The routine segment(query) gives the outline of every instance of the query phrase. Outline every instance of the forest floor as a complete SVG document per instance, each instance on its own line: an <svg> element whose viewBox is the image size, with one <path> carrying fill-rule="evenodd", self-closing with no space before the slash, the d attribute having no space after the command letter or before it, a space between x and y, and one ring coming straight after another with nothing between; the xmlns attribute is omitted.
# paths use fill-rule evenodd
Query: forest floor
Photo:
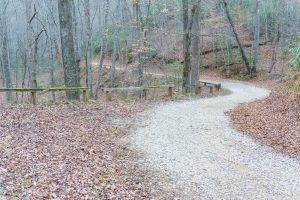
<svg viewBox="0 0 300 200"><path fill-rule="evenodd" d="M268 98L254 102L240 105L228 113L238 130L255 138L259 141L272 147L277 152L281 152L293 157L300 159L300 101L297 99L295 94L288 92L289 85L283 85L273 88L272 92Z"/></svg>
<svg viewBox="0 0 300 200"><path fill-rule="evenodd" d="M130 126L128 119L145 108L142 102L131 102L107 102L83 104L79 103L69 103L53 105L23 106L0 106L0 178L0 199L117 199L142 199L149 195L149 186L143 182L145 174L129 162L135 156L133 152L116 142L127 133Z"/></svg>

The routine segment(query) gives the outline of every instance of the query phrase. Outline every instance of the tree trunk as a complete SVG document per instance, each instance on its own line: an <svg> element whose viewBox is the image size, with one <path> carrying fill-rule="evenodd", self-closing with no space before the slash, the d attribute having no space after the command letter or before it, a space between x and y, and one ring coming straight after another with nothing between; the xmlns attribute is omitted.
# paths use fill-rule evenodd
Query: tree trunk
<svg viewBox="0 0 300 200"><path fill-rule="evenodd" d="M275 65L277 61L277 51L278 43L280 39L280 35L281 35L278 28L276 28L276 35L274 37L272 47L272 58L270 67L268 72L271 73L274 68Z"/></svg>
<svg viewBox="0 0 300 200"><path fill-rule="evenodd" d="M193 6L191 16L189 21L189 4L187 0L182 0L183 10L183 44L184 58L184 62L182 86L182 93L185 94L189 92L190 92L190 88L191 82L190 84L191 78L190 80L191 62L191 32L193 24L193 19L197 8L195 5Z"/></svg>
<svg viewBox="0 0 300 200"><path fill-rule="evenodd" d="M255 29L255 38L253 48L253 65L251 71L251 76L256 76L257 67L257 63L259 58L259 51L260 33L260 1L258 0L256 0L256 12Z"/></svg>
<svg viewBox="0 0 300 200"><path fill-rule="evenodd" d="M11 81L10 64L9 55L8 40L7 27L6 16L6 11L4 10L5 11L1 10L2 13L0 17L0 34L1 38L0 40L2 43L2 64L5 86L7 88L11 88ZM12 99L12 93L7 91L6 96L7 101L11 101Z"/></svg>
<svg viewBox="0 0 300 200"><path fill-rule="evenodd" d="M85 0L84 3L85 22L86 26L86 35L87 39L86 40L86 67L87 75L86 73L87 87L91 88L90 89L90 97L93 97L93 86L92 67L92 40L92 30L90 16L90 0Z"/></svg>
<svg viewBox="0 0 300 200"><path fill-rule="evenodd" d="M133 60L135 64L136 63L138 71L138 75L137 73L138 79L137 86L142 86L143 82L143 65L141 59L141 50L142 52L141 45L141 24L140 19L141 21L140 10L140 1L138 0L135 1L133 1L133 15L135 18L133 21L133 32L132 30L133 38L133 43L132 41L134 48L133 47L134 56Z"/></svg>
<svg viewBox="0 0 300 200"><path fill-rule="evenodd" d="M128 75L129 77L128 72L128 43L126 39L125 44L125 57L124 55L125 59L125 87L128 87Z"/></svg>
<svg viewBox="0 0 300 200"><path fill-rule="evenodd" d="M97 100L99 95L101 84L102 69L106 52L107 40L108 31L107 28L108 21L109 7L109 0L106 0L104 6L105 6L104 10L104 26L102 31L104 34L102 39L100 55L99 67L98 71L98 75L96 84L95 99L96 100ZM101 16L101 15L102 14L98 15Z"/></svg>
<svg viewBox="0 0 300 200"><path fill-rule="evenodd" d="M73 0L58 0L58 4L60 31L61 40L62 54L63 66L64 70L65 84L66 87L79 87L80 85L80 70L76 62L74 45L73 30L73 20L72 11L71 9L73 8L74 4ZM68 100L78 100L80 99L79 92L67 91L69 92L66 92Z"/></svg>
<svg viewBox="0 0 300 200"><path fill-rule="evenodd" d="M115 23L114 41L113 50L112 60L111 73L111 82L110 86L113 87L115 87L115 77L116 63L118 54L120 55L119 51L120 47L119 40L120 40L119 35L121 20L122 20L120 15L119 13L121 6L121 1L119 0L117 0L116 14L115 17L116 22Z"/></svg>
<svg viewBox="0 0 300 200"><path fill-rule="evenodd" d="M32 51L33 39L33 29L31 21L32 15L31 10L32 12L32 0L25 0L26 16L26 22L27 20L26 29L26 35L27 39L26 50L26 63L28 74L28 79L29 87L30 87L32 82L31 77L31 70L33 63ZM26 77L26 74L25 75ZM25 84L24 85L25 87Z"/></svg>
<svg viewBox="0 0 300 200"><path fill-rule="evenodd" d="M190 57L190 48L189 44L190 36L188 32L189 13L189 4L187 0L182 0L183 16L183 43L184 59L184 63L182 83L182 93L185 94L189 91L190 85L189 80L191 64Z"/></svg>
<svg viewBox="0 0 300 200"><path fill-rule="evenodd" d="M194 18L195 18L192 29L192 56L191 79L191 88L192 92L195 92L196 89L199 84L199 79L200 55L200 35L199 37L200 29L199 23L200 17L200 7L201 1L199 0L193 0L193 5L197 7Z"/></svg>
<svg viewBox="0 0 300 200"><path fill-rule="evenodd" d="M117 33L116 31L114 34L114 43L113 52L112 59L111 74L111 82L110 87L112 87L112 89L115 85L115 69L116 65L117 53L117 44L118 40Z"/></svg>
<svg viewBox="0 0 300 200"><path fill-rule="evenodd" d="M76 6L74 0L69 0L72 1L72 6L71 11L72 15L72 19L73 29L72 27L73 33L73 37L74 43L73 41L75 54L76 63L78 66L78 68L80 63L81 57L79 50L80 49L78 33L79 32L78 27L78 23L76 10Z"/></svg>
<svg viewBox="0 0 300 200"><path fill-rule="evenodd" d="M39 34L35 39L34 43L33 56L33 61L30 74L31 74L31 78L30 87L33 88L37 88L37 70L38 54L38 46ZM32 104L36 104L36 94L34 91L30 97L30 101Z"/></svg>
<svg viewBox="0 0 300 200"><path fill-rule="evenodd" d="M55 81L54 74L56 63L55 55L54 51L56 44L55 46L55 41L51 40L50 45L49 58L50 56L51 63L49 67L49 72L50 78L49 76L50 87L54 88L55 86ZM52 102L56 102L56 97L55 92L51 92Z"/></svg>
<svg viewBox="0 0 300 200"><path fill-rule="evenodd" d="M224 6L225 12L225 13L230 24L236 40L238 44L242 58L246 66L248 73L251 74L251 67L248 60L245 52L238 36L234 23L230 14L226 0L222 0Z"/></svg>

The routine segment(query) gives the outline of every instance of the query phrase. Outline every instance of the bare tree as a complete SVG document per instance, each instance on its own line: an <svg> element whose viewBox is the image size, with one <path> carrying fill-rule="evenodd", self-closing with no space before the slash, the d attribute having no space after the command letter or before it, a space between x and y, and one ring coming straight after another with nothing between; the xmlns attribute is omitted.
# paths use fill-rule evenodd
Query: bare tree
<svg viewBox="0 0 300 200"><path fill-rule="evenodd" d="M72 0L58 0L58 4L60 31L61 40L62 54L63 66L64 70L65 84L66 87L79 87L80 85L80 70L76 62L74 45L73 30L73 19L72 10L71 10L74 6L74 1ZM70 100L79 100L79 92L67 92L67 98Z"/></svg>
<svg viewBox="0 0 300 200"><path fill-rule="evenodd" d="M135 48L133 49L135 57L134 60L137 66L138 72L138 84L136 85L141 86L143 83L143 65L141 59L141 52L143 51L141 48L141 17L140 4L140 0L134 0L136 1L132 1L133 7L133 16L135 16L135 18L133 21L133 42L134 40L133 45Z"/></svg>
<svg viewBox="0 0 300 200"><path fill-rule="evenodd" d="M55 49L55 43L54 39L51 39L50 44L49 53L49 57L52 62L50 63L49 70L50 74L50 78L49 83L50 81L50 86L53 88L55 85L55 78L54 76L56 59L55 58L54 47ZM56 101L56 97L55 92L53 92L51 93L52 99L53 103L54 102Z"/></svg>
<svg viewBox="0 0 300 200"><path fill-rule="evenodd" d="M32 79L31 75L33 62L33 48L32 50L33 42L33 32L32 19L35 15L36 13L32 15L32 0L25 0L26 16L26 35L27 39L26 50L26 66L28 70L28 78L29 86L32 87ZM23 83L23 88L25 85L25 83ZM24 73L24 77L26 76ZM26 71L25 72L26 74Z"/></svg>
<svg viewBox="0 0 300 200"><path fill-rule="evenodd" d="M103 31L100 30L103 34L102 42L101 43L100 58L98 72L96 86L95 96L95 100L97 100L99 95L101 84L102 69L104 61L104 60L106 53L107 41L108 31L107 27L108 25L108 19L109 9L110 3L109 5L109 0L105 0L104 9L104 26ZM99 14L100 19L101 18L101 14Z"/></svg>
<svg viewBox="0 0 300 200"><path fill-rule="evenodd" d="M121 1L119 0L117 0L116 13L115 17L114 15L115 20L113 21L115 25L114 36L113 44L114 42L113 49L112 59L111 74L111 82L110 86L113 87L115 87L115 74L118 54L118 50L120 49L119 45L120 35L119 37L119 32L121 27L120 22L121 19L119 14L119 10L121 7Z"/></svg>
<svg viewBox="0 0 300 200"><path fill-rule="evenodd" d="M200 74L199 70L200 66L200 27L199 23L200 19L200 10L201 0L193 0L192 4L196 7L195 14L193 22L192 31L192 59L191 64L192 62L191 71L191 91L194 92L195 92L197 85L198 87L199 82L199 78Z"/></svg>
<svg viewBox="0 0 300 200"><path fill-rule="evenodd" d="M7 24L6 13L6 9L8 2L0 2L5 4L1 10L0 19L0 42L2 43L0 46L2 46L2 60L3 76L6 88L11 88L11 80L10 67L9 52L8 41ZM11 92L7 92L6 95L7 102L12 100L12 96Z"/></svg>
<svg viewBox="0 0 300 200"><path fill-rule="evenodd" d="M255 25L255 38L253 48L253 65L251 71L251 76L256 76L257 64L259 57L259 51L260 33L260 0L256 0L256 4Z"/></svg>
<svg viewBox="0 0 300 200"><path fill-rule="evenodd" d="M92 66L92 58L93 60L92 51L92 28L91 23L90 4L90 0L84 0L84 12L86 28L86 53L85 57L86 63L86 83L87 85L90 89L90 96L93 97L93 85Z"/></svg>
<svg viewBox="0 0 300 200"><path fill-rule="evenodd" d="M275 30L276 30L274 36L272 44L272 53L271 64L268 72L271 73L274 68L277 61L277 56L278 44L280 40L281 34L278 27L280 26L277 23Z"/></svg>
<svg viewBox="0 0 300 200"><path fill-rule="evenodd" d="M119 38L118 37L117 30L114 34L114 40L112 59L111 73L110 82L111 80L110 87L114 87L115 85L115 78L116 64L117 56L118 40Z"/></svg>
<svg viewBox="0 0 300 200"><path fill-rule="evenodd" d="M193 23L194 16L197 9L196 5L193 5L191 12L191 16L189 16L189 4L187 0L182 0L183 16L183 44L184 58L184 62L182 86L182 90L183 94L190 92L191 81L190 77L191 67L191 34Z"/></svg>
<svg viewBox="0 0 300 200"><path fill-rule="evenodd" d="M251 67L245 52L242 44L240 41L239 37L237 32L233 21L229 10L228 5L226 0L222 0L224 6L225 12L226 15L231 27L234 34L236 40L239 47L240 52L243 60L246 66L248 73L251 74Z"/></svg>

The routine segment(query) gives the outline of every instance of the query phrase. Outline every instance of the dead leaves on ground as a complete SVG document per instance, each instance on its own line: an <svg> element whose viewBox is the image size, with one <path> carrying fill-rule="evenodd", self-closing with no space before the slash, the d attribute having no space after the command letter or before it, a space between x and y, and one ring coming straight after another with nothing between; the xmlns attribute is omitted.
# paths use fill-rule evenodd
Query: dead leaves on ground
<svg viewBox="0 0 300 200"><path fill-rule="evenodd" d="M300 101L297 99L295 94L288 93L281 90L276 90L266 99L246 104L241 105L229 113L230 117L237 126L239 130L252 136L262 141L268 145L273 147L276 151L285 153L293 157L300 158Z"/></svg>
<svg viewBox="0 0 300 200"><path fill-rule="evenodd" d="M73 103L45 106L0 106L0 197L16 199L138 199L145 198L148 193L141 183L137 170L130 162L131 152L123 146L117 144L116 139L121 137L125 133L126 125L114 123L117 119L123 120L131 116L136 112L143 109L142 103L137 102L127 103L109 102L94 103L87 104Z"/></svg>

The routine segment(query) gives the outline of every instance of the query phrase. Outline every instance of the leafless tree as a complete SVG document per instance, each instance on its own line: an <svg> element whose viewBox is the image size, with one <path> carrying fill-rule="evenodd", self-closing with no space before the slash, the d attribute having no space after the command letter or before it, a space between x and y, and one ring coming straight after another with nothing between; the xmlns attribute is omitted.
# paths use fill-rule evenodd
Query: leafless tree
<svg viewBox="0 0 300 200"><path fill-rule="evenodd" d="M79 67L76 63L76 62L73 33L73 23L74 25L72 11L71 9L75 6L73 0L58 0L58 4L60 31L61 40L62 54L63 65L64 69L65 83L66 87L79 87L80 85L80 71ZM67 94L68 99L73 100L79 100L79 92L72 92L68 91Z"/></svg>

